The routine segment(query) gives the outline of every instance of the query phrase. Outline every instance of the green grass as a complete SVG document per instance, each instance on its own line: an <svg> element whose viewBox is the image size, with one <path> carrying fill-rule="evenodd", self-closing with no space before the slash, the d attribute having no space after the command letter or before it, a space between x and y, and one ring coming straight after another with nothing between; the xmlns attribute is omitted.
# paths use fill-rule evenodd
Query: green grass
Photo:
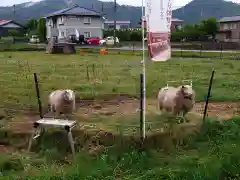
<svg viewBox="0 0 240 180"><path fill-rule="evenodd" d="M6 52L6 51L10 52L25 51L44 51L45 49L44 47L36 45L33 45L25 43L14 43L14 44L11 42L6 42L2 41L4 42L0 42L0 52Z"/></svg>
<svg viewBox="0 0 240 180"><path fill-rule="evenodd" d="M91 154L85 149L81 149L75 158L68 157L65 151L67 148L59 135L57 139L51 139L49 134L42 138L37 149L38 154L32 153L19 152L0 155L0 172L12 179L22 176L29 176L24 179L127 179L153 179L176 180L184 179L188 180L213 179L220 179L224 177L228 179L238 179L240 167L239 118L234 118L224 123L210 121L203 125L198 134L192 133L185 138L188 128L175 128L170 130L178 133L174 135L170 133L163 137L158 135L153 139L149 138L143 150L139 152L133 143L127 139L126 132L116 132L117 136L112 140L112 144L108 142L107 137L101 139L101 144L105 148L99 153ZM1 98L0 107L12 111L8 113L21 113L29 106L37 107L35 87L33 76L34 71L38 74L41 95L44 105L50 91L57 88L70 88L76 91L78 97L85 98L100 98L104 95L125 94L139 97L139 74L141 70L140 62L141 58L137 56L123 55L98 55L94 54L60 55L51 55L40 52L1 52L0 57L0 82L1 86L0 91ZM207 94L208 84L212 69L216 70L211 100L218 101L237 101L240 97L239 87L240 67L240 61L230 60L190 59L173 58L166 62L147 62L147 93L148 99L155 99L159 88L166 85L167 81L180 81L184 79L193 79L193 85L197 95L197 100L202 101ZM89 123L98 123L105 127L109 126L121 129L121 126L135 127L129 131L133 132L137 129L139 120L136 114L131 116L109 117L98 115L89 119ZM1 140L15 147L27 139L16 137L12 133L6 134L2 128ZM157 114L147 114L147 128L154 124L154 130L162 127L163 121ZM76 136L77 150L85 145L80 138L85 138L86 133ZM179 144L180 140L184 140L183 144ZM190 119L196 121L196 116ZM55 148L54 144L59 144Z"/></svg>
<svg viewBox="0 0 240 180"><path fill-rule="evenodd" d="M23 179L69 179L104 179L108 180L113 179L124 179L128 180L139 179L152 179L177 180L184 179L188 180L219 179L239 179L240 165L240 158L239 154L240 146L239 140L240 136L239 129L240 129L239 118L233 118L232 120L221 123L214 121L207 121L202 127L199 133L185 139L183 145L177 146L171 151L163 151L160 149L151 149L150 147L141 151L135 150L125 144L124 146L113 148L107 148L101 153L95 155L91 155L86 152L82 151L73 159L66 158L60 154L56 149L52 149L43 151L37 155L21 154L14 154L2 157L3 161L0 165L1 172L10 179L16 179L17 176Z"/></svg>
<svg viewBox="0 0 240 180"><path fill-rule="evenodd" d="M99 55L81 55L79 54L67 56L63 55L49 55L42 52L6 52L0 54L0 71L1 75L0 80L1 88L0 92L2 99L0 106L21 104L23 106L36 106L36 95L33 77L34 71L38 74L40 90L43 101L47 97L48 93L54 89L59 88L70 88L76 91L78 96L83 98L98 97L103 95L118 94L128 94L134 96L139 96L139 74L141 70L140 62L142 58L128 55L103 56ZM240 99L240 90L238 92L240 72L240 62L233 60L188 59L174 58L166 62L158 63L147 61L147 96L150 98L155 98L159 88L166 85L167 81L180 81L186 79L192 79L194 88L197 94L197 100L202 101L206 95L212 69L214 68L216 71L212 92L212 100L217 101L232 101Z"/></svg>

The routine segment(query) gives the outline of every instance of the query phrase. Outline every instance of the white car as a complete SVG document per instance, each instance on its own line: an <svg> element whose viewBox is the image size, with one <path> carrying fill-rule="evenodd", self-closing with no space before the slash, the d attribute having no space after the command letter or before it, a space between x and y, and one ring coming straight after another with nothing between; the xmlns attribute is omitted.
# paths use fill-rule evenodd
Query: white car
<svg viewBox="0 0 240 180"><path fill-rule="evenodd" d="M114 45L114 37L112 36L110 36L104 39L100 40L99 44L102 45L106 44L107 45ZM118 37L116 37L116 38L116 42L118 45L119 41Z"/></svg>
<svg viewBox="0 0 240 180"><path fill-rule="evenodd" d="M30 43L40 43L40 40L38 36L36 35L32 35L32 37L30 39Z"/></svg>

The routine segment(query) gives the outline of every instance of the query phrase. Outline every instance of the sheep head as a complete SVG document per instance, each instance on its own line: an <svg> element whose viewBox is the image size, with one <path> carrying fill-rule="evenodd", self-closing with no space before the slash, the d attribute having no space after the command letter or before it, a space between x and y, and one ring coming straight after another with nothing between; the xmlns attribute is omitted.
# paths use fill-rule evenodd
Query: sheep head
<svg viewBox="0 0 240 180"><path fill-rule="evenodd" d="M194 92L191 86L187 85L183 85L182 87L181 85L181 93L182 93L184 98L187 99L193 100L194 96Z"/></svg>
<svg viewBox="0 0 240 180"><path fill-rule="evenodd" d="M68 90L64 90L63 93L63 99L68 102L73 100L73 96L72 92L71 92Z"/></svg>

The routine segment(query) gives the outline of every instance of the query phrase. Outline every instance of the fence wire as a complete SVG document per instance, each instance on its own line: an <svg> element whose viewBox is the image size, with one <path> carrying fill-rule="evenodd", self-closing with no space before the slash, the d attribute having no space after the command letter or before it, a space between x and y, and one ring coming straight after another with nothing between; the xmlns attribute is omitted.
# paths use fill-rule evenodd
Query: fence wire
<svg viewBox="0 0 240 180"><path fill-rule="evenodd" d="M53 90L60 89L73 89L76 93L76 97L77 108L73 118L83 125L96 128L103 129L110 132L139 135L140 93L140 59L134 57L123 59L123 57L94 55L82 56L42 56L39 60L37 52L30 57L18 57L13 54L11 58L6 56L0 57L1 73L0 83L1 87L0 94L2 98L0 108L1 117L8 119L16 123L30 122L39 119L38 107L33 73L37 73L44 116L48 117L52 117L48 105L48 96ZM239 62L231 61L214 62L209 60L199 61L192 63L192 60L184 61L178 61L174 60L166 63L157 64L149 62L147 66L147 118L146 127L147 133L154 133L162 128L165 119L159 115L159 111L157 107L157 95L159 88L169 85L178 86L183 84L183 80L192 79L193 87L197 94L197 103L194 109L189 116L190 119L202 118L204 107L204 103L207 93L212 67L217 69L214 81L211 100L210 101L208 115L214 117L229 118L239 113L239 103L235 101L240 97L240 93L236 90L240 87L239 77L240 73L238 68Z"/></svg>

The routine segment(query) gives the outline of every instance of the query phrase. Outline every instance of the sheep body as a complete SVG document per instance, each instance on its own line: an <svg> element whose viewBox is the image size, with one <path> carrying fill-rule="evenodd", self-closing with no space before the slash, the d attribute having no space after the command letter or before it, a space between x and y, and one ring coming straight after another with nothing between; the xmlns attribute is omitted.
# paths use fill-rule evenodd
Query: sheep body
<svg viewBox="0 0 240 180"><path fill-rule="evenodd" d="M161 88L158 94L158 104L160 111L163 111L164 110L173 114L174 115L178 115L182 114L183 118L189 111L191 111L194 106L195 102L195 93L191 86L185 85L184 86L174 87L167 87Z"/></svg>
<svg viewBox="0 0 240 180"><path fill-rule="evenodd" d="M68 89L66 90L56 90L52 92L51 93L49 96L49 102L51 113L52 111L54 115L54 119L57 115L58 116L61 114L68 115L72 114L75 110L76 109L75 100L75 94L72 90Z"/></svg>

